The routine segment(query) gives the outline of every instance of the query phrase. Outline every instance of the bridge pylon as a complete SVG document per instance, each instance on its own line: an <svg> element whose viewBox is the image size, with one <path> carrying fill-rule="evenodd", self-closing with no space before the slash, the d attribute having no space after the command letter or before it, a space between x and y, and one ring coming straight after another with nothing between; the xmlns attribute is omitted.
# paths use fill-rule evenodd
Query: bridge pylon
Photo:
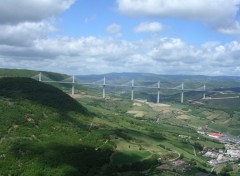
<svg viewBox="0 0 240 176"><path fill-rule="evenodd" d="M75 93L75 85L74 87L75 80L75 76L73 74L72 79L72 95L76 94Z"/></svg>
<svg viewBox="0 0 240 176"><path fill-rule="evenodd" d="M181 103L185 102L184 101L184 83L182 83L182 87L181 91L182 89L181 96Z"/></svg>
<svg viewBox="0 0 240 176"><path fill-rule="evenodd" d="M160 80L158 83L158 87L157 100L157 104L159 104L160 100Z"/></svg>
<svg viewBox="0 0 240 176"><path fill-rule="evenodd" d="M42 74L43 73L39 72L38 79L39 82L43 81L42 80Z"/></svg>
<svg viewBox="0 0 240 176"><path fill-rule="evenodd" d="M102 94L103 98L104 99L105 99L105 95L106 97L105 92L106 84L106 80L104 76L103 83L103 96Z"/></svg>
<svg viewBox="0 0 240 176"><path fill-rule="evenodd" d="M132 80L131 91L131 99L133 102L134 98L134 80Z"/></svg>
<svg viewBox="0 0 240 176"><path fill-rule="evenodd" d="M204 88L203 95L203 99L207 98L206 97L206 85L204 84L203 90Z"/></svg>

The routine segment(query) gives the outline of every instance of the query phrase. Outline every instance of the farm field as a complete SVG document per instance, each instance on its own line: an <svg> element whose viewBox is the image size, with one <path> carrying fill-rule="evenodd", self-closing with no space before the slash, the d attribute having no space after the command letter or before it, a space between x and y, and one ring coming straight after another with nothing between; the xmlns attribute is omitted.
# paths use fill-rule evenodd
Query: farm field
<svg viewBox="0 0 240 176"><path fill-rule="evenodd" d="M196 162L194 167L201 168L200 170L211 170L211 166L207 165L207 160L199 156L195 156L193 146L197 143L204 147L223 148L223 144L217 142L197 133L197 130L211 130L205 127L210 123L209 121L214 119L216 122L221 124L229 118L229 114L221 110L210 110L205 107L200 107L193 105L182 105L171 103L158 105L151 103L142 103L137 102L133 103L129 101L119 100L117 101L109 99L105 100L100 100L97 104L95 99L93 104L98 106L92 107L93 100L84 98L85 99L79 99L82 103L88 105L89 108L97 112L107 115L107 119L97 120L98 123L108 125L114 128L118 127L117 136L111 136L111 141L116 145L115 152L111 157L113 164L130 165L135 162L141 162L148 159L152 155L162 159L161 162L167 162L176 160L182 158L188 162L194 161ZM188 136L187 140L180 138L181 135ZM201 152L197 148L195 152ZM210 129L212 130L220 132L216 129ZM107 112L103 111L106 107ZM228 133L234 136L234 133ZM116 114L116 106L118 110Z"/></svg>

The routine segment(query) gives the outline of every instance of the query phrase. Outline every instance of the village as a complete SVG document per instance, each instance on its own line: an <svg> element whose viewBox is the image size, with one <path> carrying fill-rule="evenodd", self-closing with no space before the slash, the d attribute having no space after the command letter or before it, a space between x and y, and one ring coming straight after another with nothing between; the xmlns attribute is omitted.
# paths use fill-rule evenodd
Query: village
<svg viewBox="0 0 240 176"><path fill-rule="evenodd" d="M226 149L222 149L208 148L204 147L201 153L202 153L202 156L206 157L212 159L208 161L210 165L215 166L216 166L223 163L230 162L236 162L240 160L240 138L238 137L230 137L226 135L218 133L207 133L199 131L198 132L198 133L206 135L209 137L219 141L219 142L224 144L224 148Z"/></svg>

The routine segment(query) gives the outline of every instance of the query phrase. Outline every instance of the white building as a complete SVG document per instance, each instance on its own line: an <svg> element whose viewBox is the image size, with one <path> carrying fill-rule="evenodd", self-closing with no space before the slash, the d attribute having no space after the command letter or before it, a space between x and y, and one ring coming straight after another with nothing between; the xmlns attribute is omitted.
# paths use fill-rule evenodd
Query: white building
<svg viewBox="0 0 240 176"><path fill-rule="evenodd" d="M240 158L240 150L227 150L226 154L232 156L230 157Z"/></svg>

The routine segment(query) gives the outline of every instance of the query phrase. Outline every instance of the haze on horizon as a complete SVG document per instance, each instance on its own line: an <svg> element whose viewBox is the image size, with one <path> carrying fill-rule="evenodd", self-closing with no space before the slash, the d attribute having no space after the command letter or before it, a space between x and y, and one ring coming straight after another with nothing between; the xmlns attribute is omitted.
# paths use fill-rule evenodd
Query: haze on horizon
<svg viewBox="0 0 240 176"><path fill-rule="evenodd" d="M15 68L41 70L51 71L77 75L84 74L100 74L112 72L138 72L162 74L201 75L227 75L238 76L240 71L240 15L239 10L240 0L171 0L111 0L57 0L46 0L42 1L36 0L23 0L19 3L15 0L0 1L0 68Z"/></svg>

